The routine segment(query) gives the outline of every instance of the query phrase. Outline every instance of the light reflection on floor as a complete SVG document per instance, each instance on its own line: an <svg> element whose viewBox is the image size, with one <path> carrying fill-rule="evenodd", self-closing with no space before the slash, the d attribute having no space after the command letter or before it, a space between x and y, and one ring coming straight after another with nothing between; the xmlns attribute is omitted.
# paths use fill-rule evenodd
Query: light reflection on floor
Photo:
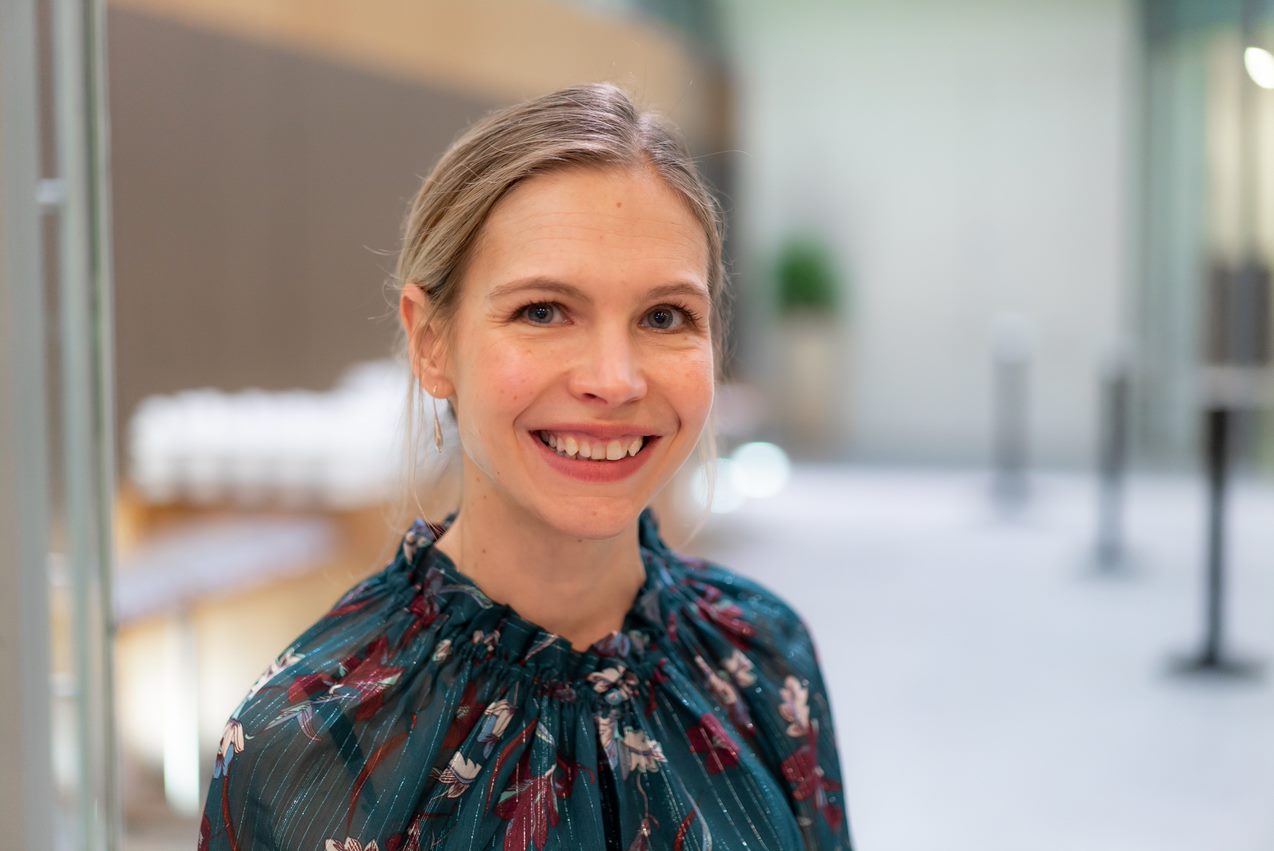
<svg viewBox="0 0 1274 851"><path fill-rule="evenodd" d="M864 851L1071 851L1194 851L1201 848L1252 851L1274 848L1274 517L1274 487L1240 482L1232 499L1228 644L1236 654L1268 662L1263 679L1243 681L1169 674L1172 657L1197 651L1202 638L1203 489L1186 478L1136 478L1129 489L1127 533L1130 563L1117 573L1101 574L1093 563L1094 483L1089 476L1038 477L1029 504L1015 519L998 518L987 498L988 483L982 475L798 467L790 490L715 523L696 548L781 592L806 618L815 635L835 712L855 842Z"/></svg>

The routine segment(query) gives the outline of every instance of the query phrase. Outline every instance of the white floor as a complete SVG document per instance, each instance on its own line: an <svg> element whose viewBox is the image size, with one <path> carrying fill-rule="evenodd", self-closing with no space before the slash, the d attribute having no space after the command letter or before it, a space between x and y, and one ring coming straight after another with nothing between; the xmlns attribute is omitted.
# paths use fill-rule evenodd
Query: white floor
<svg viewBox="0 0 1274 851"><path fill-rule="evenodd" d="M1173 674L1172 661L1196 653L1202 641L1204 495L1201 480L1136 478L1129 486L1127 528L1130 564L1116 574L1100 574L1092 557L1095 522L1094 481L1082 476L1036 477L1030 504L1015 520L998 517L987 497L988 480L977 474L798 468L789 490L714 521L693 549L765 582L803 613L815 636L834 707L853 837L859 851L1267 851L1274 848L1274 488L1239 482L1232 496L1227 644L1236 656L1267 662L1262 677L1241 679Z"/></svg>

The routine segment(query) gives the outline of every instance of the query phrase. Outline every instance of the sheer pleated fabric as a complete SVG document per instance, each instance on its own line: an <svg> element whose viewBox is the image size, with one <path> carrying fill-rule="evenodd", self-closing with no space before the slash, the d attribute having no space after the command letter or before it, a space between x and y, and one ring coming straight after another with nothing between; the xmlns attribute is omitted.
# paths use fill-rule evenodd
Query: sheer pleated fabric
<svg viewBox="0 0 1274 851"><path fill-rule="evenodd" d="M661 540L654 513L646 508L638 524L646 579L620 629L583 651L489 597L433 544L456 515L436 527L417 519L406 532L392 563L355 586L275 659L229 718L215 761L197 844L200 851L344 851L655 849L851 849L832 717L813 641L801 618L775 593L723 566L675 553Z"/></svg>

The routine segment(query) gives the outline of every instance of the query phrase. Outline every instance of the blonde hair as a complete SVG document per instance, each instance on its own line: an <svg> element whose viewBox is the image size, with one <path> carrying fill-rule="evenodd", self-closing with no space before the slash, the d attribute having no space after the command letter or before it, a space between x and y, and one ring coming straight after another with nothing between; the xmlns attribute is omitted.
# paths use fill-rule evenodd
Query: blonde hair
<svg viewBox="0 0 1274 851"><path fill-rule="evenodd" d="M724 227L720 209L675 126L654 112L640 111L624 91L611 83L597 83L570 87L493 112L469 128L447 150L423 182L406 215L395 280L396 287L419 286L429 302L427 315L414 322L416 331L401 333L399 354L414 364L417 332L432 321L445 340L450 334L466 265L482 227L496 203L517 184L535 176L573 167L643 167L652 169L682 199L703 227L709 251L708 285L712 306L710 321L715 368L719 379L724 358L723 337L726 318L726 277L722 250ZM421 517L426 515L416 494L416 471L419 460L418 419L424 400L417 376L410 370L405 425L407 488ZM710 420L698 444L711 487L716 451L714 430Z"/></svg>

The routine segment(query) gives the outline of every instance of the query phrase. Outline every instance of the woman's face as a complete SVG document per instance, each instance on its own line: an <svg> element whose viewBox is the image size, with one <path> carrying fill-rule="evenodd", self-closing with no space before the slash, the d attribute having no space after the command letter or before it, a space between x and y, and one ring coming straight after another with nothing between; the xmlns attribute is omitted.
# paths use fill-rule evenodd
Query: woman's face
<svg viewBox="0 0 1274 851"><path fill-rule="evenodd" d="M448 351L440 369L439 394L454 397L465 457L465 500L504 499L566 534L594 540L621 534L688 458L702 431L713 400L714 374L707 241L701 225L679 197L652 172L642 169L573 168L531 178L513 189L491 210L464 275Z"/></svg>

